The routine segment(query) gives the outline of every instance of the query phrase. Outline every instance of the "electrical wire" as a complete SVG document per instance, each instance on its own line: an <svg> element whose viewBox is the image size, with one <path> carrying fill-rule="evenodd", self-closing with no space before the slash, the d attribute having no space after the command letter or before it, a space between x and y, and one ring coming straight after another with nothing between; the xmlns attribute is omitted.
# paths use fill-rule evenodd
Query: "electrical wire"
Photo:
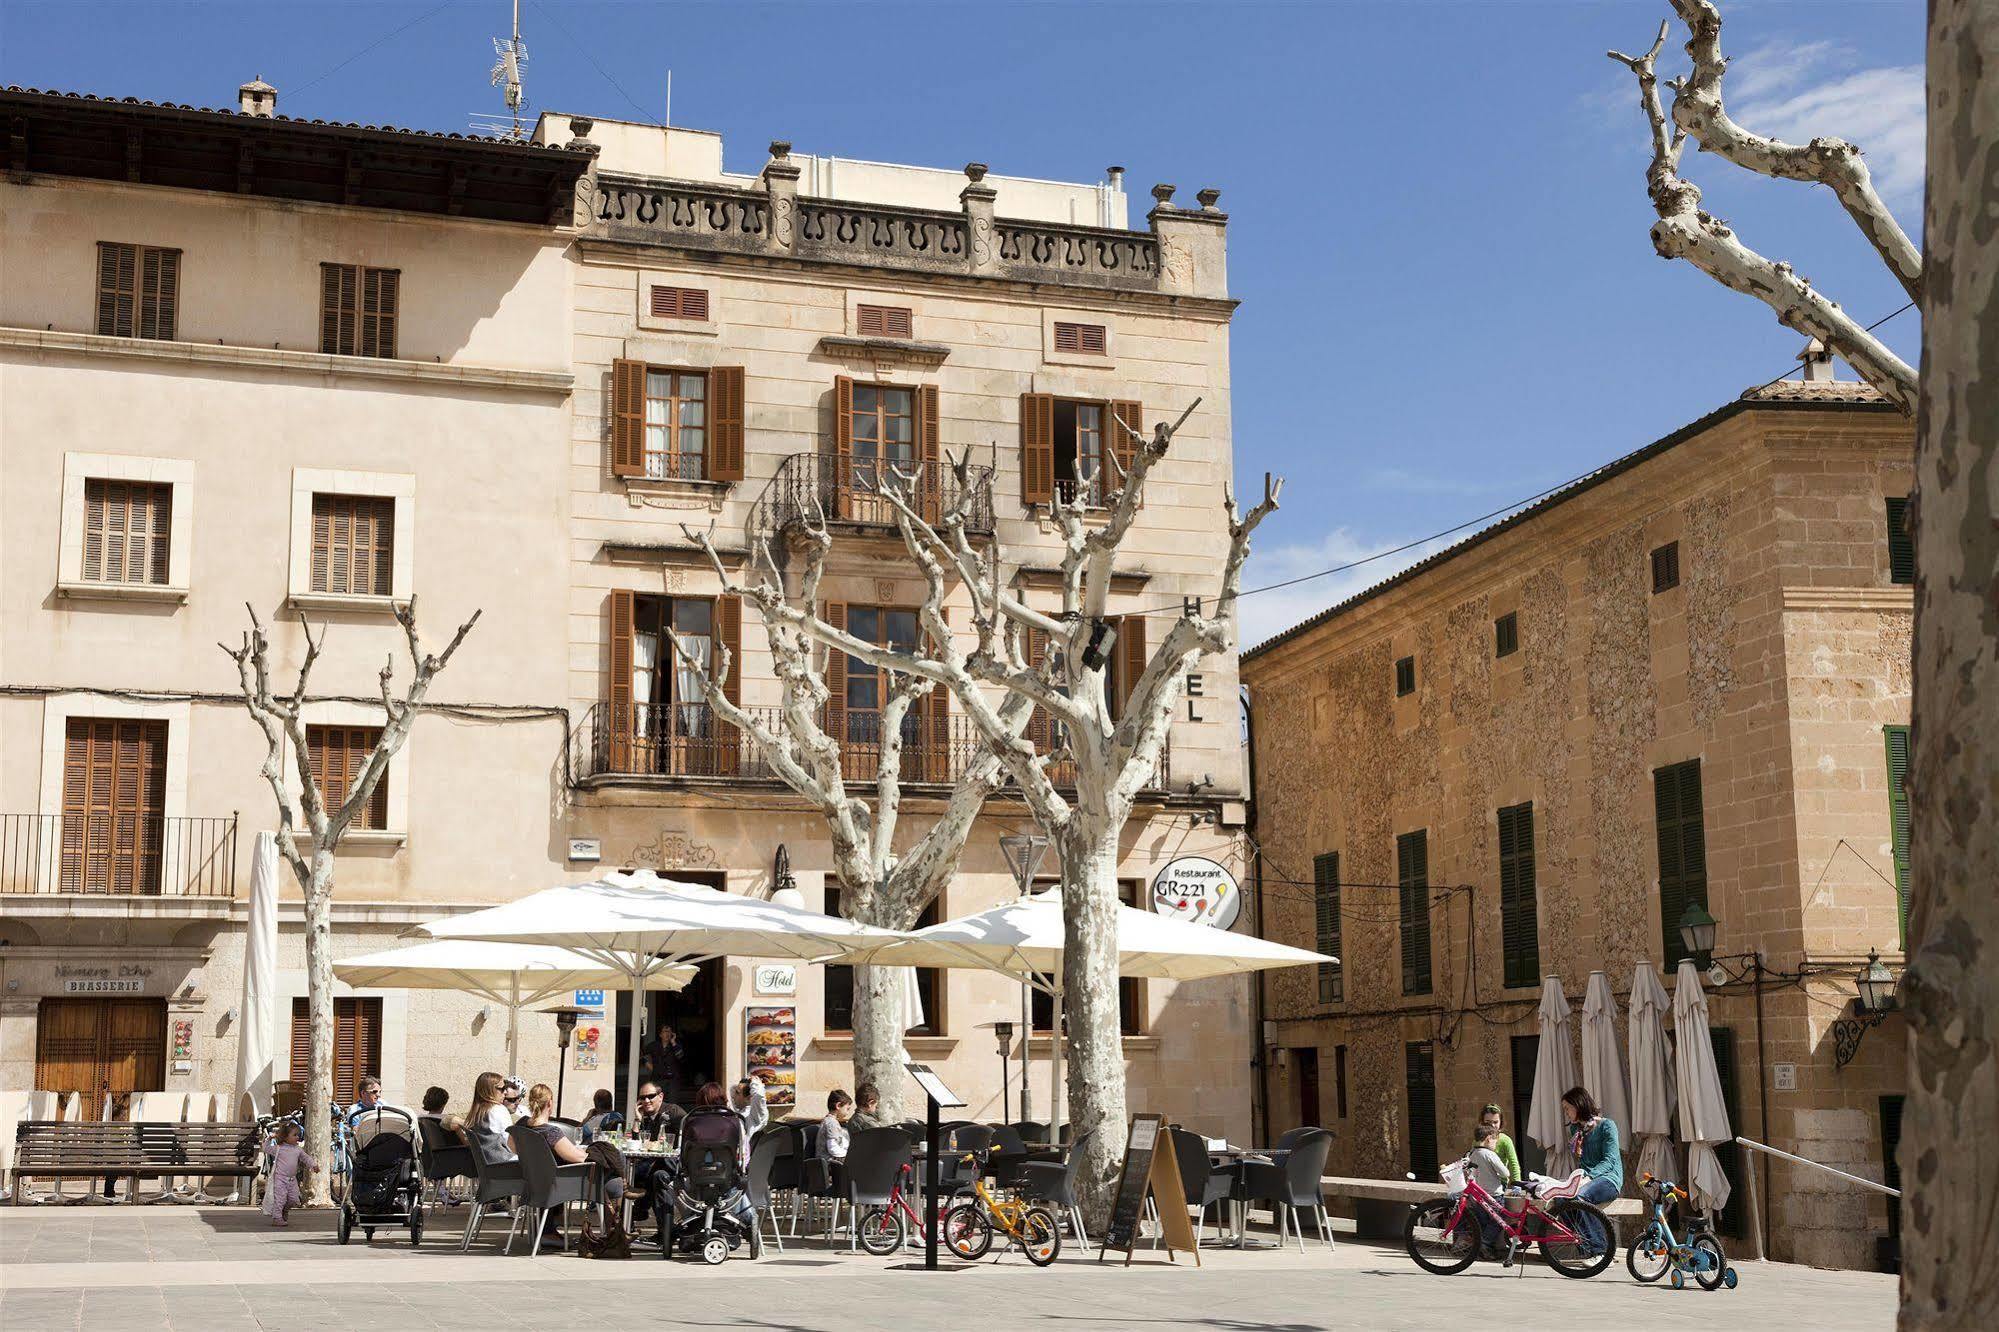
<svg viewBox="0 0 1999 1332"><path fill-rule="evenodd" d="M450 7L452 0L446 0L428 11L379 38L339 62L326 71L294 89L288 90L288 95L296 96L324 81L386 43L416 27Z"/></svg>
<svg viewBox="0 0 1999 1332"><path fill-rule="evenodd" d="M666 128L651 118L645 109L603 65L599 63L588 47L578 40L553 12L537 0L529 0L533 7L551 22L585 58L588 62L639 114L641 123L657 128Z"/></svg>

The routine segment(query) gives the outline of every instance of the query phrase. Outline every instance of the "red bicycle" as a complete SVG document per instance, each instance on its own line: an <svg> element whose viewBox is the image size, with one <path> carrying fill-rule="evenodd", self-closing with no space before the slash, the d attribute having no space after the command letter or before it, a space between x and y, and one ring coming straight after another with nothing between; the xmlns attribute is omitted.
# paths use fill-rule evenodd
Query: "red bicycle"
<svg viewBox="0 0 1999 1332"><path fill-rule="evenodd" d="M1480 1254L1483 1217L1490 1220L1505 1246L1504 1262L1509 1266L1526 1246L1539 1243L1544 1260L1561 1275L1582 1280L1605 1271L1615 1255L1614 1230L1606 1214L1596 1205L1568 1195L1538 1199L1522 1193L1518 1212L1493 1197L1476 1179L1465 1158L1441 1171L1449 1196L1428 1200L1413 1209L1406 1227L1405 1244L1412 1259L1427 1272L1446 1276L1465 1270Z"/></svg>
<svg viewBox="0 0 1999 1332"><path fill-rule="evenodd" d="M910 1201L912 1195L920 1201L922 1196L914 1178L913 1166L904 1164L886 1205L874 1205L863 1210L858 1226L859 1242L862 1249L873 1256L882 1257L893 1255L903 1247L912 1232L919 1236L924 1234L920 1214ZM947 1209L955 1198L946 1198L942 1204ZM905 1191L905 1180L910 1187Z"/></svg>

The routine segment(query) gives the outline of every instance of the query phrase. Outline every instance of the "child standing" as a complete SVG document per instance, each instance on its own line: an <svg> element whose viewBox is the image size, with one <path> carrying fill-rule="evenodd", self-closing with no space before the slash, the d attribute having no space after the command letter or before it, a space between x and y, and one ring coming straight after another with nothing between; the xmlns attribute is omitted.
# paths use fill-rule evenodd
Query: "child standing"
<svg viewBox="0 0 1999 1332"><path fill-rule="evenodd" d="M316 1174L322 1168L306 1154L301 1142L302 1133L299 1124L287 1122L280 1126L273 1138L266 1146L265 1153L273 1162L268 1192L263 1209L276 1227L288 1225L288 1212L302 1201L299 1182L301 1164Z"/></svg>

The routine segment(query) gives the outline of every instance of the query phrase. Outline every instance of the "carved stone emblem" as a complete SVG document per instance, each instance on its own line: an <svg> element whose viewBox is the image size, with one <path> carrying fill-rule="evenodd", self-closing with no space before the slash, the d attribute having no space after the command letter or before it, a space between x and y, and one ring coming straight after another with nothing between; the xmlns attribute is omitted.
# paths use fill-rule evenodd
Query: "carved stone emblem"
<svg viewBox="0 0 1999 1332"><path fill-rule="evenodd" d="M721 867L712 846L694 841L687 832L662 829L654 841L634 848L630 862L635 865L664 872L674 868L716 869Z"/></svg>

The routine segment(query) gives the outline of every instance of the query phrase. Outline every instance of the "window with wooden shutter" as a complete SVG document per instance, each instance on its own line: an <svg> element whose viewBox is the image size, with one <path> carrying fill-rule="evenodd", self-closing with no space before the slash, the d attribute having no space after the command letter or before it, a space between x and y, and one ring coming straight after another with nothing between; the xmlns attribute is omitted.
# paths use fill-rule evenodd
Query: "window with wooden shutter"
<svg viewBox="0 0 1999 1332"><path fill-rule="evenodd" d="M1497 817L1500 864L1503 970L1504 984L1510 988L1537 985L1540 981L1538 950L1538 925L1532 802L1499 809Z"/></svg>
<svg viewBox="0 0 1999 1332"><path fill-rule="evenodd" d="M1103 485L1105 503L1111 503L1121 491L1136 462L1145 427L1142 402L1134 400L1114 400L1106 404L1105 430L1114 467L1107 472Z"/></svg>
<svg viewBox="0 0 1999 1332"><path fill-rule="evenodd" d="M1105 325L1057 320L1053 326L1053 338L1056 351L1069 354L1104 355L1107 350L1107 338Z"/></svg>
<svg viewBox="0 0 1999 1332"><path fill-rule="evenodd" d="M849 658L842 650L829 647L826 651L825 676L828 695L826 710L825 730L829 737L842 744L844 756L847 733L846 708ZM822 616L829 627L843 631L848 627L848 606L842 602L827 602Z"/></svg>
<svg viewBox="0 0 1999 1332"><path fill-rule="evenodd" d="M1519 642L1517 613L1509 612L1495 619L1495 656L1501 658L1512 655L1518 650Z"/></svg>
<svg viewBox="0 0 1999 1332"><path fill-rule="evenodd" d="M357 1102L359 1082L363 1076L381 1076L382 1000L377 997L336 996L334 1000L335 1024L333 1070L333 1099L343 1109ZM308 999L299 996L292 1001L289 1077L302 1085L308 1081L313 1064Z"/></svg>
<svg viewBox="0 0 1999 1332"><path fill-rule="evenodd" d="M645 477L658 480L700 480L708 478L714 430L714 375L724 373L652 366L620 360L614 369L614 391L637 394L636 405L622 399L614 403L614 474ZM741 381L739 368L732 379L734 438L740 471ZM627 455L635 444L636 460Z"/></svg>
<svg viewBox="0 0 1999 1332"><path fill-rule="evenodd" d="M1916 574L1914 535L1909 526L1909 500L1905 497L1890 497L1885 500L1885 509L1891 583L1908 586L1915 582Z"/></svg>
<svg viewBox="0 0 1999 1332"><path fill-rule="evenodd" d="M709 293L703 288L679 287L660 284L649 284L649 307L653 318L708 321L710 309Z"/></svg>
<svg viewBox="0 0 1999 1332"><path fill-rule="evenodd" d="M727 595L714 599L712 619L716 661L725 650L729 657L728 672L721 685L722 697L730 703L740 706L742 696L741 683L745 665L742 644L742 602L739 596ZM718 775L732 775L739 770L741 737L734 727L717 715L712 717L714 756L713 770Z"/></svg>
<svg viewBox="0 0 1999 1332"><path fill-rule="evenodd" d="M387 497L315 493L312 502L312 542L309 590L315 593L388 597L393 595L394 539L394 500Z"/></svg>
<svg viewBox="0 0 1999 1332"><path fill-rule="evenodd" d="M934 523L940 520L943 464L941 446L941 390L935 383L919 386L914 396L915 423L914 429L920 466L916 483L918 494L918 510L927 521Z"/></svg>
<svg viewBox="0 0 1999 1332"><path fill-rule="evenodd" d="M1316 934L1316 952L1339 958L1341 945L1341 909L1338 853L1328 852L1316 856L1314 862L1314 890ZM1317 968L1318 1002L1322 1004L1343 1003L1343 964L1336 961L1331 963L1319 963Z"/></svg>
<svg viewBox="0 0 1999 1332"><path fill-rule="evenodd" d="M610 767L613 772L633 772L638 725L634 704L634 647L636 612L636 593L619 588L611 592L608 600L609 646L608 714L606 718L607 744Z"/></svg>
<svg viewBox="0 0 1999 1332"><path fill-rule="evenodd" d="M645 451L645 433L647 367L643 361L619 359L613 361L611 377L611 413L612 470L613 476L642 476L646 474Z"/></svg>
<svg viewBox="0 0 1999 1332"><path fill-rule="evenodd" d="M1679 585L1680 578L1677 542L1669 542L1653 550L1651 554L1652 581L1654 594L1662 593Z"/></svg>
<svg viewBox="0 0 1999 1332"><path fill-rule="evenodd" d="M1415 659L1413 655L1398 659L1394 664L1395 686L1396 696L1401 697L1413 694L1416 689L1416 676Z"/></svg>
<svg viewBox="0 0 1999 1332"><path fill-rule="evenodd" d="M85 483L85 511L82 576L87 582L166 585L169 572L172 486L120 480L87 479Z"/></svg>
<svg viewBox="0 0 1999 1332"><path fill-rule="evenodd" d="M357 265L322 263L321 353L394 359L397 354L400 270Z"/></svg>
<svg viewBox="0 0 1999 1332"><path fill-rule="evenodd" d="M1146 616L1141 613L1117 617L1116 623L1118 635L1112 665L1109 703L1112 719L1123 719L1130 698L1149 663Z"/></svg>
<svg viewBox="0 0 1999 1332"><path fill-rule="evenodd" d="M1690 904L1698 903L1706 910L1708 901L1705 859L1703 808L1700 763L1697 759L1655 770L1655 816L1664 965L1671 972L1685 955L1680 932L1680 919Z"/></svg>
<svg viewBox="0 0 1999 1332"><path fill-rule="evenodd" d="M1910 728L1905 725L1889 725L1884 728L1886 746L1892 855L1898 903L1899 938L1906 945L1910 848L1911 815L1907 784L1909 761Z"/></svg>
<svg viewBox="0 0 1999 1332"><path fill-rule="evenodd" d="M883 710L890 688L887 672L862 658L846 656L843 666L842 750L844 775L853 780L869 780L877 773L882 749L888 738L884 728ZM846 631L862 641L893 650L915 652L920 637L918 613L914 608L848 604L843 607ZM914 707L903 715L900 731L905 774L920 780L925 765L923 713Z"/></svg>
<svg viewBox="0 0 1999 1332"><path fill-rule="evenodd" d="M329 815L340 808L360 779L367 761L381 738L382 727L331 725L308 725L307 742L311 771ZM388 825L389 776L385 770L366 805L349 826L361 830L385 830Z"/></svg>
<svg viewBox="0 0 1999 1332"><path fill-rule="evenodd" d="M1431 1183L1439 1178L1437 1126L1437 1096L1433 1055L1429 1042L1405 1043L1405 1090L1408 1113L1408 1148L1409 1170L1420 1183Z"/></svg>
<svg viewBox="0 0 1999 1332"><path fill-rule="evenodd" d="M1025 393L1021 395L1021 497L1023 504L1047 504L1052 502L1054 491L1053 421L1055 398L1050 394Z"/></svg>
<svg viewBox="0 0 1999 1332"><path fill-rule="evenodd" d="M856 308L856 328L859 336L901 339L913 338L913 313L911 308L873 304L858 304Z"/></svg>
<svg viewBox="0 0 1999 1332"><path fill-rule="evenodd" d="M1402 993L1407 996L1432 993L1430 897L1427 873L1427 830L1418 830L1397 837L1397 847Z"/></svg>
<svg viewBox="0 0 1999 1332"><path fill-rule="evenodd" d="M719 482L741 481L745 474L745 368L738 366L716 366L708 370L710 401L710 431L707 478Z"/></svg>
<svg viewBox="0 0 1999 1332"><path fill-rule="evenodd" d="M62 892L151 895L160 892L165 820L167 722L155 720L72 717L66 722L60 864Z"/></svg>
<svg viewBox="0 0 1999 1332"><path fill-rule="evenodd" d="M99 241L96 330L99 335L174 341L177 335L178 274L182 252L178 249Z"/></svg>

